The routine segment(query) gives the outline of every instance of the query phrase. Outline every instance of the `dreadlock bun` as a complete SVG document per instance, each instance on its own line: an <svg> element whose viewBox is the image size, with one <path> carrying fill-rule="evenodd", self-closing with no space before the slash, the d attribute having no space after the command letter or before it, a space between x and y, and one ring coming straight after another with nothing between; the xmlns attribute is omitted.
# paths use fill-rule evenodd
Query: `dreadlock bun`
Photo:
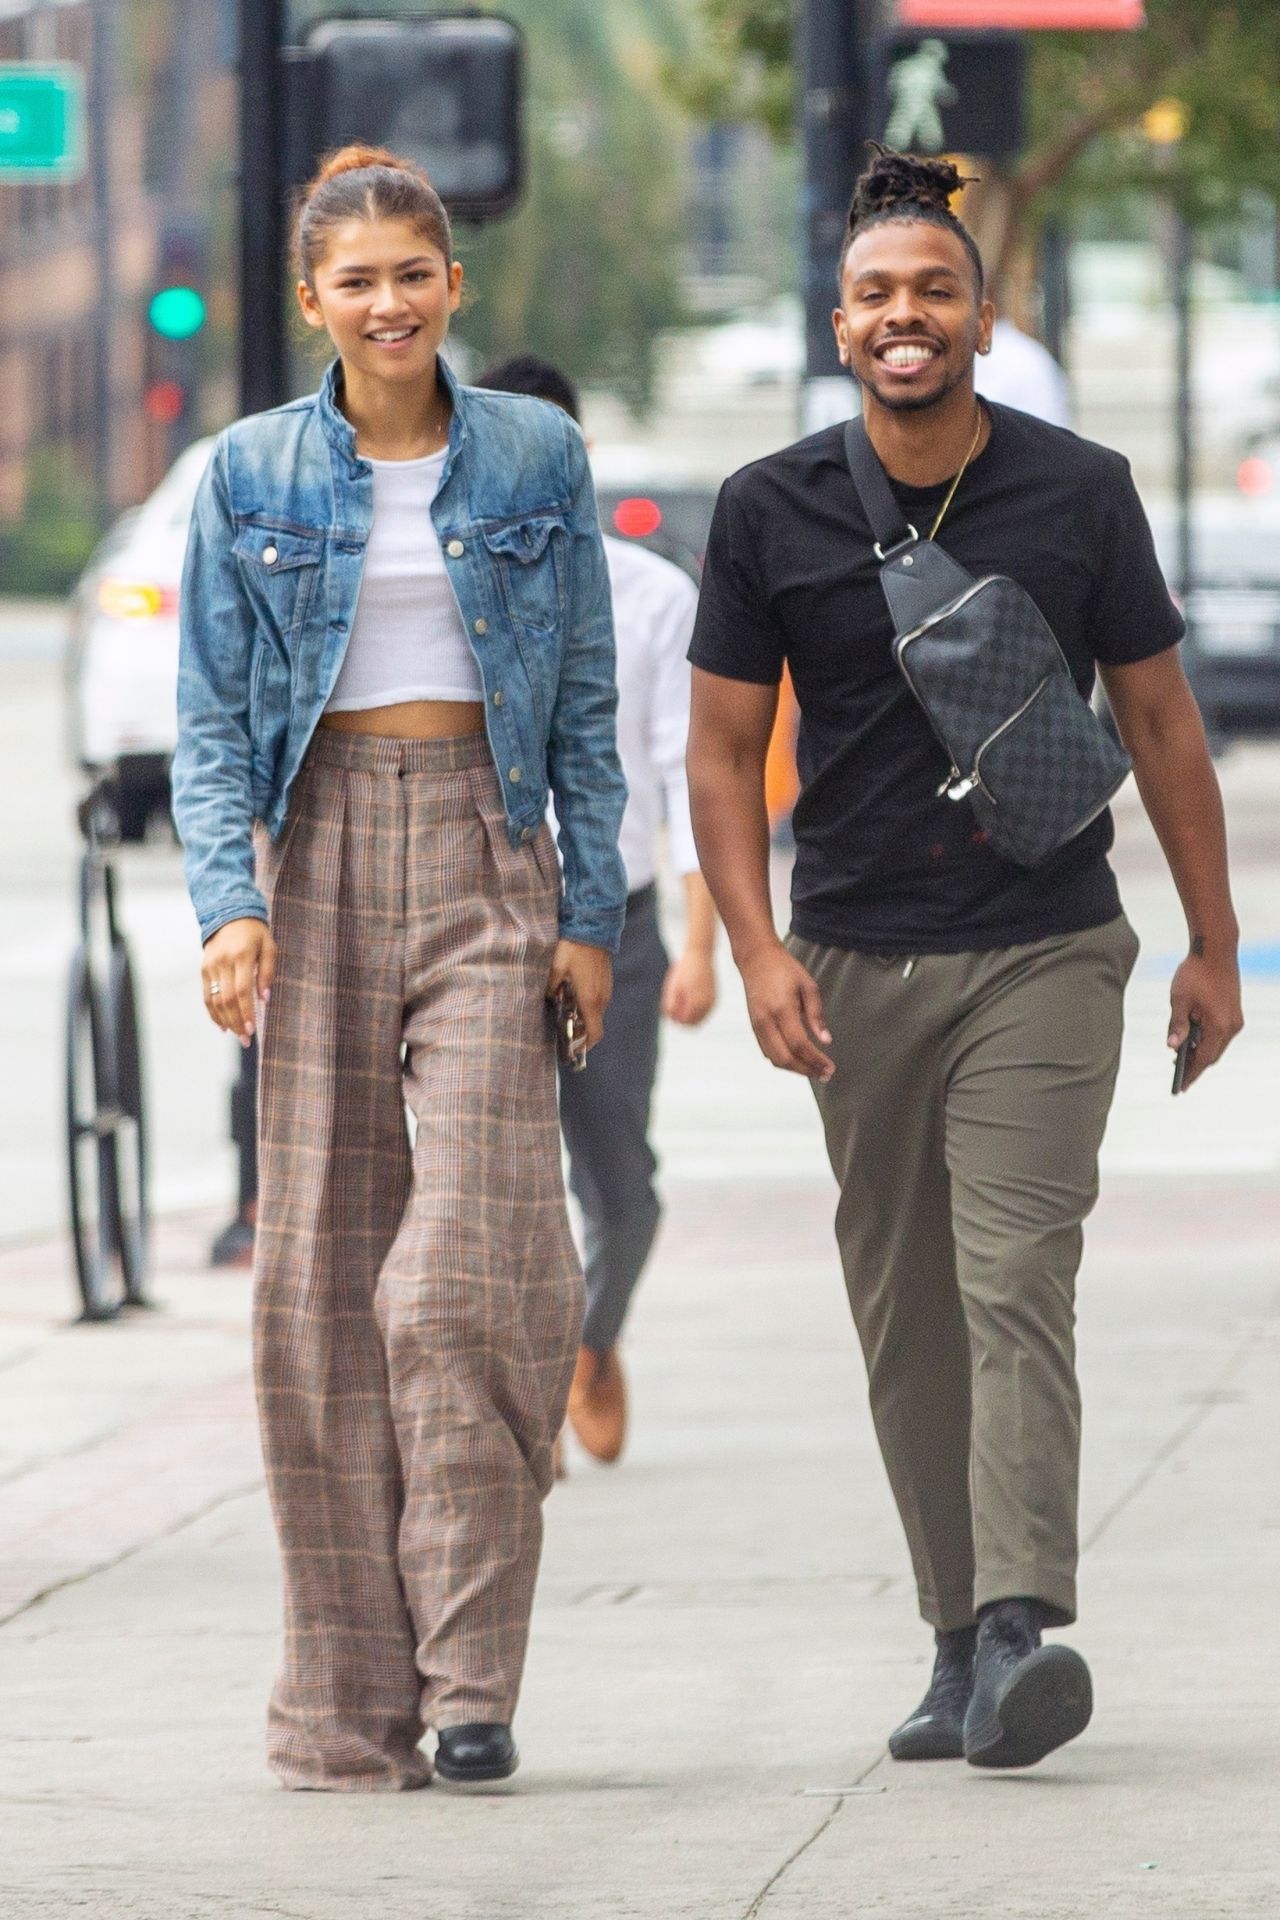
<svg viewBox="0 0 1280 1920"><path fill-rule="evenodd" d="M911 208L950 216L950 201L969 181L950 160L914 156L886 149L877 142L870 142L876 156L856 182L848 214L848 226L851 233L873 219Z"/></svg>

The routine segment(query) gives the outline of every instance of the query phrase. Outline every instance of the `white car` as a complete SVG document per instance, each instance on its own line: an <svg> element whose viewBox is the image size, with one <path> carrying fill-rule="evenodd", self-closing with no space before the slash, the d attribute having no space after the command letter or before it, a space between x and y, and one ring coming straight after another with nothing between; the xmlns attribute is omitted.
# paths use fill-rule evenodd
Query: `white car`
<svg viewBox="0 0 1280 1920"><path fill-rule="evenodd" d="M188 529L196 492L214 443L204 438L187 448L146 503L119 519L95 552L72 594L67 684L71 754L93 781L106 781L105 795L117 815L121 838L143 839L149 821L167 815L169 765L175 745L179 589Z"/></svg>
<svg viewBox="0 0 1280 1920"><path fill-rule="evenodd" d="M94 553L73 594L67 673L72 756L95 783L104 782L103 795L124 840L143 840L149 828L168 820L169 766L175 745L179 589L188 529L196 492L215 443L208 437L190 445L148 500L119 520ZM715 499L714 487L656 477L649 469L628 470L624 485L606 460L597 495L604 529L663 553L697 580Z"/></svg>

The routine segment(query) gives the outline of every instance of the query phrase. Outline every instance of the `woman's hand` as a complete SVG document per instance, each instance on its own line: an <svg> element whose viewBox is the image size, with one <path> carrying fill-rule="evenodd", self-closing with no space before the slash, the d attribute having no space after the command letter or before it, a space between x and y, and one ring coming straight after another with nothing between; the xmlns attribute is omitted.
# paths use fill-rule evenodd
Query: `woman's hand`
<svg viewBox="0 0 1280 1920"><path fill-rule="evenodd" d="M203 949L202 978L206 1009L216 1025L238 1036L247 1048L256 1030L255 996L264 1003L269 999L276 961L276 946L266 922L256 918L240 918L227 923L209 938Z"/></svg>
<svg viewBox="0 0 1280 1920"><path fill-rule="evenodd" d="M562 939L556 947L547 984L547 997L552 998L563 981L568 981L573 990L585 1024L585 1044L588 1051L603 1037L605 1011L612 993L612 966L610 954L606 950Z"/></svg>

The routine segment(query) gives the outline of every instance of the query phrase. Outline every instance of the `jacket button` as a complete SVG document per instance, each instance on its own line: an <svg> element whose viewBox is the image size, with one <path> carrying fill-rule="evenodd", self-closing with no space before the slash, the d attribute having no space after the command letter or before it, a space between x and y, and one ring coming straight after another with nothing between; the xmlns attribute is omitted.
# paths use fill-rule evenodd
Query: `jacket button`
<svg viewBox="0 0 1280 1920"><path fill-rule="evenodd" d="M263 549L262 556L263 563L269 566L273 565L278 558L278 549L273 545L268 545Z"/></svg>
<svg viewBox="0 0 1280 1920"><path fill-rule="evenodd" d="M532 839L534 832L534 828L526 826L521 831L520 838L522 842L527 842Z"/></svg>
<svg viewBox="0 0 1280 1920"><path fill-rule="evenodd" d="M474 631L477 635L482 636L486 634L488 630L488 622L483 618L478 618L474 623Z"/></svg>
<svg viewBox="0 0 1280 1920"><path fill-rule="evenodd" d="M497 707L501 707L504 703L504 692L500 689L496 689L493 695L493 704Z"/></svg>
<svg viewBox="0 0 1280 1920"><path fill-rule="evenodd" d="M509 779L512 784L518 784L522 779L522 769L518 766L509 769Z"/></svg>
<svg viewBox="0 0 1280 1920"><path fill-rule="evenodd" d="M460 540L455 538L449 542L446 550L449 556L455 558L462 557L465 551L464 543Z"/></svg>

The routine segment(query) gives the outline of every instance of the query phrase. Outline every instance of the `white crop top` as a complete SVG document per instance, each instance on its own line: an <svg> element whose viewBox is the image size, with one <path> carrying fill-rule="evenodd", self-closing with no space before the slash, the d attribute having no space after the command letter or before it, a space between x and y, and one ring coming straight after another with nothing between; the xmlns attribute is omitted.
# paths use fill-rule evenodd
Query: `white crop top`
<svg viewBox="0 0 1280 1920"><path fill-rule="evenodd" d="M373 460L373 516L356 610L345 656L326 711L356 711L413 700L483 701L483 686L450 583L429 509L439 488L446 452L407 461Z"/></svg>

